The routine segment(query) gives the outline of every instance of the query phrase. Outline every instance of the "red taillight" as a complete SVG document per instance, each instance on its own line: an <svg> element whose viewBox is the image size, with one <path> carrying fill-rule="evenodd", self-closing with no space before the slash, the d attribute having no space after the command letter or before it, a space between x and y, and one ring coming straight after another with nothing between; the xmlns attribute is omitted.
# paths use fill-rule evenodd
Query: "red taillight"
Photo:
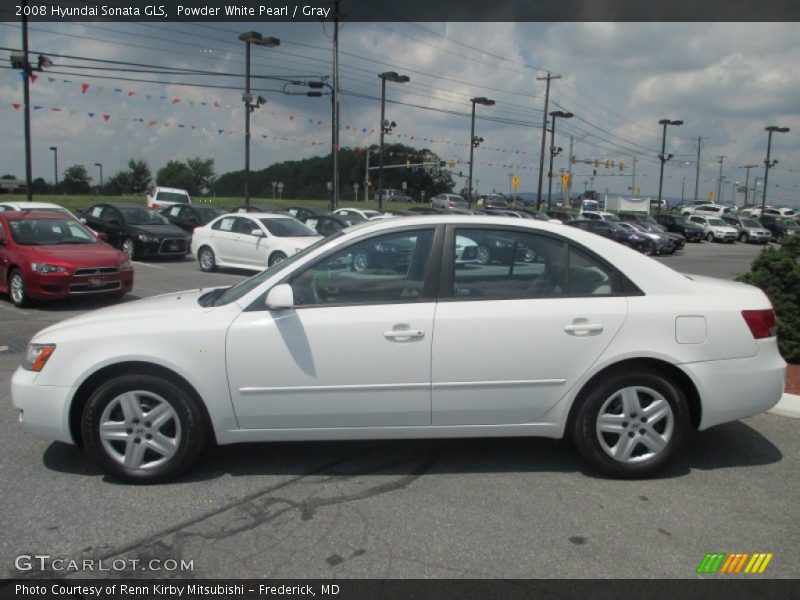
<svg viewBox="0 0 800 600"><path fill-rule="evenodd" d="M152 206L152 209L157 210L159 210L161 208L155 201Z"/></svg>
<svg viewBox="0 0 800 600"><path fill-rule="evenodd" d="M742 315L755 339L759 339L776 336L777 328L774 309L766 309L764 310L743 310Z"/></svg>

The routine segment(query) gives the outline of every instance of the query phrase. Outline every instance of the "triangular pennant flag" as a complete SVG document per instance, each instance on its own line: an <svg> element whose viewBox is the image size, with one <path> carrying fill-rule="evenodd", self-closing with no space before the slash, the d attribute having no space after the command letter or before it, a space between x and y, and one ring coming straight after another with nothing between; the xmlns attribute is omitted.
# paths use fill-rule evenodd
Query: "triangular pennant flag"
<svg viewBox="0 0 800 600"><path fill-rule="evenodd" d="M159 97L161 98L159 99L167 99L167 96L163 95Z"/></svg>
<svg viewBox="0 0 800 600"><path fill-rule="evenodd" d="M196 129L196 125L195 124L191 124L191 128L192 130Z"/></svg>
<svg viewBox="0 0 800 600"><path fill-rule="evenodd" d="M94 117L96 113L94 112L89 112L87 113L90 118L93 118Z"/></svg>
<svg viewBox="0 0 800 600"><path fill-rule="evenodd" d="M148 126L152 126L156 124L157 124L157 120L152 119L148 121Z"/></svg>
<svg viewBox="0 0 800 600"><path fill-rule="evenodd" d="M123 90L120 88L114 88L114 90L113 91L117 93L122 93Z"/></svg>
<svg viewBox="0 0 800 600"><path fill-rule="evenodd" d="M224 131L223 129L218 129L218 133L221 135Z"/></svg>
<svg viewBox="0 0 800 600"><path fill-rule="evenodd" d="M180 128L185 128L185 125L183 124L178 124L177 126Z"/></svg>
<svg viewBox="0 0 800 600"><path fill-rule="evenodd" d="M172 99L172 104L176 104L181 102L181 98L176 97Z"/></svg>
<svg viewBox="0 0 800 600"><path fill-rule="evenodd" d="M203 106L206 106L207 104L207 102L201 101L201 103L199 103Z"/></svg>
<svg viewBox="0 0 800 600"><path fill-rule="evenodd" d="M293 115L289 115L289 119L290 121L294 120L295 116Z"/></svg>
<svg viewBox="0 0 800 600"><path fill-rule="evenodd" d="M191 106L194 106L195 102L191 100L188 101Z"/></svg>
<svg viewBox="0 0 800 600"><path fill-rule="evenodd" d="M33 108L35 110L39 110L43 108L44 107L40 106L34 105Z"/></svg>
<svg viewBox="0 0 800 600"><path fill-rule="evenodd" d="M135 95L136 92L134 91L128 91L127 94L129 97Z"/></svg>
<svg viewBox="0 0 800 600"><path fill-rule="evenodd" d="M102 116L104 120L105 121L107 122L110 118L110 114L103 114Z"/></svg>
<svg viewBox="0 0 800 600"><path fill-rule="evenodd" d="M91 85L87 83L83 83L81 84L82 90L82 94L85 94L88 89L90 86Z"/></svg>
<svg viewBox="0 0 800 600"><path fill-rule="evenodd" d="M35 82L38 77L36 74L31 73L30 77L31 81L31 83L35 83Z"/></svg>
<svg viewBox="0 0 800 600"><path fill-rule="evenodd" d="M216 101L213 103L215 107L221 107L221 104L218 102Z"/></svg>
<svg viewBox="0 0 800 600"><path fill-rule="evenodd" d="M13 108L19 110L22 106L22 104L18 103L12 103Z"/></svg>
<svg viewBox="0 0 800 600"><path fill-rule="evenodd" d="M60 108L55 107L51 108L51 111L59 112L63 109Z"/></svg>
<svg viewBox="0 0 800 600"><path fill-rule="evenodd" d="M74 110L70 110L69 113L69 117L71 117L77 112Z"/></svg>
<svg viewBox="0 0 800 600"><path fill-rule="evenodd" d="M142 118L134 118L133 121L144 122L144 119Z"/></svg>
<svg viewBox="0 0 800 600"><path fill-rule="evenodd" d="M97 95L102 94L100 93L104 92L105 88L104 86L99 86L97 89Z"/></svg>
<svg viewBox="0 0 800 600"><path fill-rule="evenodd" d="M146 99L149 100L152 98L151 94L145 94Z"/></svg>
<svg viewBox="0 0 800 600"><path fill-rule="evenodd" d="M55 82L56 80L56 79L52 77L49 77L47 78L50 83Z"/></svg>

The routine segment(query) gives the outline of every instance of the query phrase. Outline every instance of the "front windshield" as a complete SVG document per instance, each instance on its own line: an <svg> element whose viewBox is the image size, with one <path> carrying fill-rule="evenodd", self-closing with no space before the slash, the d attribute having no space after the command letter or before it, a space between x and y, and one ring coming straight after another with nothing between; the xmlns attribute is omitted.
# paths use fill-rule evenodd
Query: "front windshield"
<svg viewBox="0 0 800 600"><path fill-rule="evenodd" d="M45 245L98 243L96 238L88 230L72 218L49 218L47 219L22 219L9 221L12 237L18 245Z"/></svg>
<svg viewBox="0 0 800 600"><path fill-rule="evenodd" d="M751 227L760 228L761 226L758 222L752 219L742 219L741 224L742 222L742 226L747 227Z"/></svg>
<svg viewBox="0 0 800 600"><path fill-rule="evenodd" d="M707 221L709 225L714 226L728 226L728 224L721 219L717 218L709 218Z"/></svg>
<svg viewBox="0 0 800 600"><path fill-rule="evenodd" d="M270 234L278 237L314 237L318 235L316 231L293 218L261 218L259 220L266 228Z"/></svg>
<svg viewBox="0 0 800 600"><path fill-rule="evenodd" d="M168 220L158 212L142 207L123 207L118 210L120 210L126 223L130 225L158 225L169 224Z"/></svg>
<svg viewBox="0 0 800 600"><path fill-rule="evenodd" d="M788 218L780 218L775 220L777 221L777 222L784 225L789 225L793 226L798 224L793 220Z"/></svg>
<svg viewBox="0 0 800 600"><path fill-rule="evenodd" d="M381 216L381 213L377 211L369 210L364 210L363 213L367 218L372 218L376 217Z"/></svg>
<svg viewBox="0 0 800 600"><path fill-rule="evenodd" d="M226 290L215 299L212 305L217 306L226 305L239 299L254 289L259 285L277 273L313 251L320 246L327 243L341 235L341 232L337 232L326 238L322 238L315 243L278 263Z"/></svg>

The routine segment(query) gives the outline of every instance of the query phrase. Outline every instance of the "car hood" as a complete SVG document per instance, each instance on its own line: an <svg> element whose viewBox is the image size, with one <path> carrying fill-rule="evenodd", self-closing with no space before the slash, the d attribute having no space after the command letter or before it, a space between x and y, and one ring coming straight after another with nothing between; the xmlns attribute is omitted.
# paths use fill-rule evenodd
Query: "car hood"
<svg viewBox="0 0 800 600"><path fill-rule="evenodd" d="M170 224L156 224L146 225L128 225L133 230L138 231L159 237L175 237L184 238L188 237L186 232L177 226Z"/></svg>
<svg viewBox="0 0 800 600"><path fill-rule="evenodd" d="M73 267L106 266L117 266L128 258L123 253L102 242L82 244L65 244L30 246L24 246L26 255L31 260Z"/></svg>
<svg viewBox="0 0 800 600"><path fill-rule="evenodd" d="M197 301L198 297L213 289L212 288L190 290L155 296L102 308L62 321L44 329L34 336L33 342L58 342L58 337L76 331L80 332L95 328L103 329L112 322L116 328L120 323L150 323L159 318L165 318L172 321L187 319L187 313L194 311L199 313L212 309L200 305Z"/></svg>

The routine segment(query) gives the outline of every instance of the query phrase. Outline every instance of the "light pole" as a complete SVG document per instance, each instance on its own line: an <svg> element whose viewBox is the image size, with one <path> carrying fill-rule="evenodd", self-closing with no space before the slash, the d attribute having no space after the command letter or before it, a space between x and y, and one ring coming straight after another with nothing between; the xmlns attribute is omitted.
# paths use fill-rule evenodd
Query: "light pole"
<svg viewBox="0 0 800 600"><path fill-rule="evenodd" d="M548 201L547 206L548 210L551 209L552 176L554 156L561 152L562 148L555 148L554 141L556 118L568 119L574 116L571 112L559 111L553 111L548 114L552 117L551 130L551 135L550 156L548 176Z"/></svg>
<svg viewBox="0 0 800 600"><path fill-rule="evenodd" d="M764 178L763 179L762 202L762 216L765 206L768 175L769 169L773 167L777 164L777 160L770 162L771 142L772 135L774 132L783 133L789 132L791 128L785 127L769 126L764 129L768 132L768 142L766 158L764 162L765 166Z"/></svg>
<svg viewBox="0 0 800 600"><path fill-rule="evenodd" d="M100 186L99 190L102 194L103 184L103 165L100 163L94 163L94 167L95 166L99 167L100 179Z"/></svg>
<svg viewBox="0 0 800 600"><path fill-rule="evenodd" d="M400 75L396 72L385 72L378 75L381 80L381 106L380 129L379 165L378 192L379 210L383 211L383 189L382 185L383 163L384 135L392 130L397 125L394 122L388 123L385 118L385 93L387 80L396 83L406 83L410 81L409 77L405 75Z"/></svg>
<svg viewBox="0 0 800 600"><path fill-rule="evenodd" d="M244 195L245 205L250 206L249 182L250 176L250 113L266 101L263 97L259 96L255 105L250 90L250 48L251 44L268 47L274 47L280 45L280 40L273 37L263 37L260 33L253 31L239 34L239 40L245 42L246 46L246 58L245 91L242 98L244 103L245 113L245 168Z"/></svg>
<svg viewBox="0 0 800 600"><path fill-rule="evenodd" d="M661 153L659 154L660 164L659 190L658 195L657 211L660 215L661 210L663 182L664 166L665 162L673 157L673 154L665 154L665 150L666 130L668 125L679 126L683 124L682 120L661 119L658 123L663 126L662 144Z"/></svg>
<svg viewBox="0 0 800 600"><path fill-rule="evenodd" d="M682 179L681 199L681 203L683 203L685 190L686 177L684 176Z"/></svg>
<svg viewBox="0 0 800 600"><path fill-rule="evenodd" d="M753 164L749 165L745 165L740 167L746 169L745 193L744 203L744 207L748 207L748 197L749 189L748 191L749 181L749 173L750 169L757 167L759 165Z"/></svg>
<svg viewBox="0 0 800 600"><path fill-rule="evenodd" d="M483 140L483 138L475 136L475 109L477 103L486 106L491 106L495 105L495 101L484 97L474 97L470 99L472 104L471 121L470 150L468 185L468 197L467 199L468 207L472 207L472 188L473 166L474 150Z"/></svg>
<svg viewBox="0 0 800 600"><path fill-rule="evenodd" d="M54 152L54 182L55 180L54 188L54 192L58 193L56 189L58 185L58 150L56 146L51 146L49 149Z"/></svg>

